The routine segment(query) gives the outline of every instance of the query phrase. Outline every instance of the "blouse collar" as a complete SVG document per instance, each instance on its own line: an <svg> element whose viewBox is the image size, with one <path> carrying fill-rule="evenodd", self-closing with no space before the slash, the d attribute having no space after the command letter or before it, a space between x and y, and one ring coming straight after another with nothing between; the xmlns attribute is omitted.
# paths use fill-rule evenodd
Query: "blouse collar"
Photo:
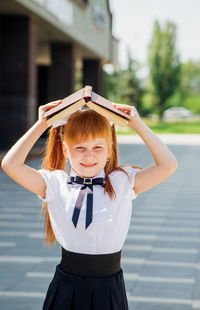
<svg viewBox="0 0 200 310"><path fill-rule="evenodd" d="M105 178L105 172L103 168L98 174L93 177L94 178L98 177L102 177ZM73 170L75 169L71 168L70 175L71 176L75 176L78 174Z"/></svg>

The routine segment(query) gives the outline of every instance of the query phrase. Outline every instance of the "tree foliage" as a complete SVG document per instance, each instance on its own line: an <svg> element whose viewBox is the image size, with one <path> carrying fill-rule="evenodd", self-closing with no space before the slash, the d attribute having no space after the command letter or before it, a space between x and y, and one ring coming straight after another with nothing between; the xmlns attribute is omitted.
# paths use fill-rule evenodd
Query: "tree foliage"
<svg viewBox="0 0 200 310"><path fill-rule="evenodd" d="M142 112L141 98L144 93L144 90L141 84L141 80L138 78L137 73L139 69L139 65L137 61L132 58L130 52L128 52L128 65L126 70L124 70L123 75L124 86L121 94L123 102L132 105L134 105L139 113L140 115Z"/></svg>
<svg viewBox="0 0 200 310"><path fill-rule="evenodd" d="M191 60L187 62L182 64L181 76L181 80L180 85L177 91L178 96L179 94L180 101L180 105L190 110L194 113L199 114L200 112L200 61L193 61Z"/></svg>
<svg viewBox="0 0 200 310"><path fill-rule="evenodd" d="M165 105L168 98L173 95L173 94L179 85L180 81L180 77L181 67L178 55L176 51L176 25L170 22L166 22L162 30L158 21L155 21L154 25L154 29L153 36L151 42L149 46L149 60L150 78L152 83L156 106L157 106L157 111L160 119L162 118L163 112L165 109Z"/></svg>
<svg viewBox="0 0 200 310"><path fill-rule="evenodd" d="M130 53L128 53L128 61L127 68L123 69L119 69L111 73L104 72L105 84L105 95L109 100L124 104L134 105L140 114L142 113L141 98L144 92L141 81L138 77L137 72L139 68L139 64L131 57Z"/></svg>
<svg viewBox="0 0 200 310"><path fill-rule="evenodd" d="M181 77L181 81L180 86L179 88L183 96L187 97L189 96L200 95L200 61L189 61L187 62L182 64Z"/></svg>

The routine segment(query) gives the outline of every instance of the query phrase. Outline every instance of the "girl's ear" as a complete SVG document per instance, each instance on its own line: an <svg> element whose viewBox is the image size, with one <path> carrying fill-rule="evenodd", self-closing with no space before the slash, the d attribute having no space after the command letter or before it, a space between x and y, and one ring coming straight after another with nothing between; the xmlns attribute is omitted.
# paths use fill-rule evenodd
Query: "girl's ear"
<svg viewBox="0 0 200 310"><path fill-rule="evenodd" d="M69 157L68 148L65 142L63 140L62 144L62 148L63 152L65 158L68 159Z"/></svg>

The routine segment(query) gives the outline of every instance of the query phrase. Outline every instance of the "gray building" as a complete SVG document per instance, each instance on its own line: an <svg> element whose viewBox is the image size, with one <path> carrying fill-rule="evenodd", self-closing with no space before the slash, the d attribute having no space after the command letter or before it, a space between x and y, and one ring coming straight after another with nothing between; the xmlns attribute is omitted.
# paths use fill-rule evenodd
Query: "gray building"
<svg viewBox="0 0 200 310"><path fill-rule="evenodd" d="M0 104L1 108L0 119L0 149L7 149L36 121L38 106L47 102L65 97L74 91L77 79L77 71L79 75L79 86L92 85L94 91L103 94L103 78L102 69L103 65L109 63L117 65L117 55L118 41L112 34L112 16L108 0L0 0Z"/></svg>

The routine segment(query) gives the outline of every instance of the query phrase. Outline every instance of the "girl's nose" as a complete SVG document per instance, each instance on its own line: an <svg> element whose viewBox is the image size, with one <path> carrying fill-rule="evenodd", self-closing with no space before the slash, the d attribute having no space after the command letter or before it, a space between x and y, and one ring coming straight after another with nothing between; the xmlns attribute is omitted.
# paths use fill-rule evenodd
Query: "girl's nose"
<svg viewBox="0 0 200 310"><path fill-rule="evenodd" d="M84 157L92 157L93 155L93 151L88 149L86 150L84 155L86 156Z"/></svg>

